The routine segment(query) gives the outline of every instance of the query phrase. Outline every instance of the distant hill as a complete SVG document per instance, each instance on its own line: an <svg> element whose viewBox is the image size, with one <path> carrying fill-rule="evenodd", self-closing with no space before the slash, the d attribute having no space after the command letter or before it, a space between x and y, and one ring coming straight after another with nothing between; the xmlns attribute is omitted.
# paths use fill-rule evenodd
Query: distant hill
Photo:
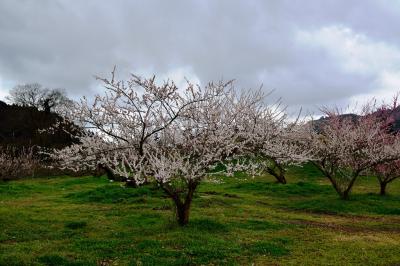
<svg viewBox="0 0 400 266"><path fill-rule="evenodd" d="M390 111L378 111L377 113L379 116L386 117L387 120L390 127L391 131L396 132L400 132L400 106Z"/></svg>
<svg viewBox="0 0 400 266"><path fill-rule="evenodd" d="M400 132L400 106L391 111L385 110L379 110L374 113L374 115L378 115L378 116L383 118L387 121L391 132ZM314 128L318 131L320 130L324 123L326 123L329 119L329 117L322 117L318 119L313 121L312 121ZM342 119L350 119L354 121L355 121L361 116L354 114L344 114L339 116Z"/></svg>
<svg viewBox="0 0 400 266"><path fill-rule="evenodd" d="M62 119L58 114L40 111L33 107L25 107L14 105L9 105L1 101L0 102L0 145L4 146L23 147L30 147L37 146L49 148L61 148L76 142L70 135L66 133L60 128L55 130L54 134L46 133L39 133L39 129L46 129ZM77 131L78 129L74 124L68 124L64 126L65 129Z"/></svg>
<svg viewBox="0 0 400 266"><path fill-rule="evenodd" d="M330 118L322 116L319 119L311 121L313 128L318 132L320 132L322 127L324 126L324 124L328 122ZM354 121L355 122L361 116L354 114L344 114L339 116L342 119L350 119Z"/></svg>

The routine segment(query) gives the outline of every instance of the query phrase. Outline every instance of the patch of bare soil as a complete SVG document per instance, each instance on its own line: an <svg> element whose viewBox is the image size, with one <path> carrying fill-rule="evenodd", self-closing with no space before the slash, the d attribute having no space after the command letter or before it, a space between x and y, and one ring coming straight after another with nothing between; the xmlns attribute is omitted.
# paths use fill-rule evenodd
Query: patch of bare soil
<svg viewBox="0 0 400 266"><path fill-rule="evenodd" d="M351 233L358 233L363 232L361 233L376 232L389 232L400 233L400 226L397 224L393 224L392 226L376 227L365 227L353 226L346 224L341 224L329 222L322 222L306 220L290 220L286 222L290 224L291 224L307 226L314 227L324 228L333 230Z"/></svg>
<svg viewBox="0 0 400 266"><path fill-rule="evenodd" d="M343 218L347 220L351 220L355 222L359 221L363 221L380 222L398 224L400 228L400 217L398 216L367 216L363 215L347 214L343 214L332 212L317 211L307 210L295 210L288 208L279 208L279 209L287 211L294 213L303 214L310 214L315 215L322 218L324 217L327 218Z"/></svg>

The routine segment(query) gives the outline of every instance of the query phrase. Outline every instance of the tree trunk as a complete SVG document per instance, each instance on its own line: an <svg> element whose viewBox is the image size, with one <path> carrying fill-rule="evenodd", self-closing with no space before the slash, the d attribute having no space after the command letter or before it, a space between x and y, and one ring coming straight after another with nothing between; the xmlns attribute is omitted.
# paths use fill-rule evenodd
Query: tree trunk
<svg viewBox="0 0 400 266"><path fill-rule="evenodd" d="M285 176L285 170L284 172L283 168L276 164L277 165L273 168L268 167L267 170L268 173L275 177L278 183L285 184L287 183Z"/></svg>
<svg viewBox="0 0 400 266"><path fill-rule="evenodd" d="M350 190L351 192L352 183L350 183L348 187L344 190L340 188L340 185L336 182L335 178L329 175L327 175L331 183L335 190L338 194L340 198L344 200L348 200L349 198Z"/></svg>
<svg viewBox="0 0 400 266"><path fill-rule="evenodd" d="M180 195L183 191L172 187L169 183L159 183L164 191L173 201L175 205L177 223L181 226L185 226L189 221L190 209L194 193L197 187L198 183L197 181L190 180L187 184L187 192L183 200Z"/></svg>
<svg viewBox="0 0 400 266"><path fill-rule="evenodd" d="M139 187L137 183L133 180L129 179L130 180L126 180L125 185L126 187L130 187L135 188Z"/></svg>
<svg viewBox="0 0 400 266"><path fill-rule="evenodd" d="M353 186L354 186L356 179L357 181L358 176L361 171L360 170L356 171L353 175L352 178L343 194L343 199L348 200L349 198L349 196Z"/></svg>
<svg viewBox="0 0 400 266"><path fill-rule="evenodd" d="M285 184L287 183L286 179L283 173L279 173L279 174L273 176L277 179L277 181L278 183Z"/></svg>
<svg viewBox="0 0 400 266"><path fill-rule="evenodd" d="M349 200L349 196L350 192L347 190L346 190L341 193L339 193L341 199L344 200Z"/></svg>
<svg viewBox="0 0 400 266"><path fill-rule="evenodd" d="M99 177L105 174L106 174L108 179L115 180L115 177L113 173L110 168L103 164L98 164L94 172L94 176L97 177Z"/></svg>
<svg viewBox="0 0 400 266"><path fill-rule="evenodd" d="M190 206L192 204L186 204L186 201L185 204L179 205L181 206L176 206L177 216L177 220L179 225L181 226L185 226L189 222Z"/></svg>
<svg viewBox="0 0 400 266"><path fill-rule="evenodd" d="M322 171L327 178L328 176L328 178L336 191L339 195L341 199L346 200L348 200L350 197L350 193L355 182L356 181L360 171L356 171L352 176L352 178L348 184L347 185L346 189L343 189L340 184L337 183L337 181L334 176L330 172L326 171ZM320 168L321 170L323 169L321 168Z"/></svg>
<svg viewBox="0 0 400 266"><path fill-rule="evenodd" d="M330 173L325 171L321 171L323 172L325 176L327 176L335 190L338 194L339 194L340 198L344 199L343 191L339 188L339 186L334 178L335 177L332 177Z"/></svg>
<svg viewBox="0 0 400 266"><path fill-rule="evenodd" d="M197 182L193 182L189 181L188 186L188 190L184 200L182 201L181 197L180 197L178 192L172 192L172 191L171 187L164 186L163 188L166 193L172 198L175 204L176 208L176 215L177 221L180 226L185 226L189 221L190 209L194 193L198 184Z"/></svg>
<svg viewBox="0 0 400 266"><path fill-rule="evenodd" d="M382 181L380 181L380 195L386 195L386 189L387 183Z"/></svg>

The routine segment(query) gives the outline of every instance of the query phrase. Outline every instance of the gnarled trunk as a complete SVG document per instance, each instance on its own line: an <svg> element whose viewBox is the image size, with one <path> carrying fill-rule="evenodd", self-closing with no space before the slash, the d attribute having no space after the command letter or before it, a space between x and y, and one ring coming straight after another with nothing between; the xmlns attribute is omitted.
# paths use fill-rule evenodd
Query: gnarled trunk
<svg viewBox="0 0 400 266"><path fill-rule="evenodd" d="M190 209L191 203L186 204L186 201L185 203L180 205L176 205L176 216L178 224L182 226L188 224L189 220Z"/></svg>
<svg viewBox="0 0 400 266"><path fill-rule="evenodd" d="M278 183L285 184L287 183L286 179L283 173L278 173L271 171L273 172L268 172L275 177Z"/></svg>
<svg viewBox="0 0 400 266"><path fill-rule="evenodd" d="M345 200L349 200L350 196L350 192L346 190L344 192L340 193L339 194L341 199Z"/></svg>
<svg viewBox="0 0 400 266"><path fill-rule="evenodd" d="M350 195L351 188L350 186L346 186L348 187L344 189L336 182L336 180L330 176L328 176L328 178L330 181L335 190L339 196L342 200L348 200Z"/></svg>
<svg viewBox="0 0 400 266"><path fill-rule="evenodd" d="M135 180L128 179L124 177L114 174L114 173L111 168L104 164L98 164L93 174L95 177L99 177L105 174L106 174L108 179L111 180L119 182L125 182L125 186L129 187L133 187L135 188L140 186L135 182Z"/></svg>
<svg viewBox="0 0 400 266"><path fill-rule="evenodd" d="M380 181L380 195L386 195L386 188L388 183L383 181Z"/></svg>
<svg viewBox="0 0 400 266"><path fill-rule="evenodd" d="M347 200L349 199L350 193L358 176L358 174L354 175L347 186L346 190L343 193L342 199Z"/></svg>
<svg viewBox="0 0 400 266"><path fill-rule="evenodd" d="M276 178L277 182L282 184L286 184L287 182L285 176L285 170L276 162L274 162L274 166L272 167L267 167L267 172Z"/></svg>
<svg viewBox="0 0 400 266"><path fill-rule="evenodd" d="M344 200L348 200L350 197L351 190L361 171L362 170L358 170L353 173L349 182L346 184L339 183L339 178L335 176L335 174L331 171L329 171L324 167L316 163L314 163L320 170L330 181L335 190L338 194L340 198Z"/></svg>
<svg viewBox="0 0 400 266"><path fill-rule="evenodd" d="M189 223L190 209L191 205L195 190L196 190L198 183L193 181L188 181L187 193L184 198L185 199L181 199L180 194L181 193L175 190L167 184L161 184L162 187L165 192L170 196L173 201L175 205L176 211L176 217L177 221L180 226L184 226Z"/></svg>
<svg viewBox="0 0 400 266"><path fill-rule="evenodd" d="M116 181L124 181L121 179L113 173L113 172L107 165L103 164L98 164L94 172L94 176L97 177L99 177L105 174L106 174L108 179Z"/></svg>
<svg viewBox="0 0 400 266"><path fill-rule="evenodd" d="M399 175L377 175L377 178L380 184L380 195L386 195L386 191L387 185L400 177Z"/></svg>

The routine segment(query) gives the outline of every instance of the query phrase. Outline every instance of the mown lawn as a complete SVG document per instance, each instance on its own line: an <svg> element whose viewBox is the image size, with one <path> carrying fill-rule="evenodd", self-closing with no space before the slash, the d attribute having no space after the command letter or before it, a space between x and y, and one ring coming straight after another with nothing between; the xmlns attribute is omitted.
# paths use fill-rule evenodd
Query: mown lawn
<svg viewBox="0 0 400 266"><path fill-rule="evenodd" d="M376 179L364 177L356 184L351 201L341 201L327 182L310 165L302 168L294 168L289 172L287 185L276 184L270 176L254 179L245 177L225 178L221 184L207 182L201 185L193 204L190 224L183 229L175 224L170 200L152 185L136 189L125 188L119 183L111 183L105 178L83 177L63 177L28 179L0 184L0 265L253 265L400 265L400 181L396 181L388 186L389 195L383 197L376 194L379 189Z"/></svg>

